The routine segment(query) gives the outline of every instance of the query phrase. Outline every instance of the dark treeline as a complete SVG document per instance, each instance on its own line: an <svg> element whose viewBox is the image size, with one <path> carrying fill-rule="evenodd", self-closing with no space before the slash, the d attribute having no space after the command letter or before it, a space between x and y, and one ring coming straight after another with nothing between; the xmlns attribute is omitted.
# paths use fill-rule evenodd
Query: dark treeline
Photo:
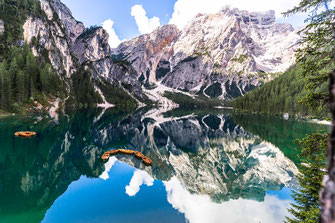
<svg viewBox="0 0 335 223"><path fill-rule="evenodd" d="M39 43L38 38L33 38L31 44L24 43L23 32L23 24L29 16L40 18L47 17L41 8L39 0L0 0L0 18L4 21L5 31L0 37L0 109L6 111L13 112L24 113L26 108L30 108L32 103L36 101L44 105L48 106L48 100L52 98L59 97L64 98L69 95L67 103L70 108L76 108L84 106L92 106L101 101L100 96L95 92L90 72L80 68L68 79L59 74L52 68L49 58L49 53L46 49L39 52L39 56L35 57L32 52L31 47L39 48Z"/></svg>
<svg viewBox="0 0 335 223"><path fill-rule="evenodd" d="M72 83L72 95L74 99L75 97L75 103L81 107L84 106L90 106L88 107L95 105L100 102L102 102L102 100L98 93L94 90L94 86L91 80L91 73L87 70L83 69L85 68L80 67L75 73L71 75Z"/></svg>
<svg viewBox="0 0 335 223"><path fill-rule="evenodd" d="M238 110L243 111L281 115L285 113L288 113L292 115L298 114L300 116L315 116L321 118L325 118L329 116L328 108L328 104L321 103L314 107L308 106L304 103L300 103L306 96L308 92L305 87L305 79L301 76L302 70L297 66L292 67L286 72L279 77L248 93L242 97L237 98L233 103L233 107ZM319 86L316 91L327 89L327 83Z"/></svg>
<svg viewBox="0 0 335 223"><path fill-rule="evenodd" d="M43 95L56 95L60 93L59 90L62 84L58 77L52 69L50 64L43 61L37 61L28 45L24 45L23 47L11 47L7 55L6 55L8 59L3 59L0 65L0 108L4 110L13 111L19 111L19 107L25 103L30 102L36 99L43 102Z"/></svg>
<svg viewBox="0 0 335 223"><path fill-rule="evenodd" d="M32 52L29 45L24 43L23 36L23 25L28 16L35 16L40 17L44 15L42 11L38 0L0 0L0 18L4 21L5 31L0 37L0 109L13 112L22 112L24 105L32 102L36 100L42 103L45 101L47 95L59 95L59 89L62 89L62 83L59 78L53 70L49 62L48 58L40 57L35 57Z"/></svg>
<svg viewBox="0 0 335 223"><path fill-rule="evenodd" d="M126 91L119 87L116 83L112 83L109 81L103 79L99 79L101 80L96 82L97 86L100 88L104 95L106 100L110 103L115 105L126 110L132 110L137 108L137 104L136 100L129 95Z"/></svg>

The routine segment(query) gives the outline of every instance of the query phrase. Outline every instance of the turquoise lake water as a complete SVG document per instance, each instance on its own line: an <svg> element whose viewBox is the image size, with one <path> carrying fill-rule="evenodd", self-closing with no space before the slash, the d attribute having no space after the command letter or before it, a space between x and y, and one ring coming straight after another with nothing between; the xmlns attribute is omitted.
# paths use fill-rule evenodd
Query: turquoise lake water
<svg viewBox="0 0 335 223"><path fill-rule="evenodd" d="M330 127L303 121L291 120L287 121L277 117L234 114L228 111L205 112L201 111L176 111L163 114L156 110L140 110L129 114L112 109L107 111L95 110L85 110L53 120L45 118L9 117L0 120L0 222L135 222L189 222L193 223L240 222L282 222L292 201L291 190L297 188L298 184L294 176L298 172L296 167L301 162L296 155L294 139L303 138L306 134L319 131L328 131ZM133 156L119 155L111 157L107 163L102 162L101 155L106 151L117 148L138 150L152 159L154 165L147 167ZM30 139L14 138L13 133L20 130L29 130L36 131L38 135Z"/></svg>

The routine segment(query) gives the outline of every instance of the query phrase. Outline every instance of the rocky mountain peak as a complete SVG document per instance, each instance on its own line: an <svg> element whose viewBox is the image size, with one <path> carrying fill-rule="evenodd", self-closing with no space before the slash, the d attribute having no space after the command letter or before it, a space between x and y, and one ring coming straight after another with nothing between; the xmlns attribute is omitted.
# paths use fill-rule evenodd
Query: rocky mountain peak
<svg viewBox="0 0 335 223"><path fill-rule="evenodd" d="M85 29L84 25L74 19L70 10L59 0L40 0L41 8L45 14L38 17L28 17L23 26L24 41L30 43L35 40L32 49L35 56L39 56L44 52L48 52L49 59L54 69L60 74L64 74L69 78L77 69L76 59L72 57L71 47L77 38Z"/></svg>
<svg viewBox="0 0 335 223"><path fill-rule="evenodd" d="M48 16L48 18L54 19L53 18L54 14L52 13L55 12L59 19L62 25L66 32L68 38L69 37L70 38L72 43L74 43L74 42L79 35L85 30L85 28L82 22L77 22L79 21L75 20L70 9L59 0L41 0L41 5L44 10Z"/></svg>
<svg viewBox="0 0 335 223"><path fill-rule="evenodd" d="M252 12L227 7L214 14L197 14L180 32L173 24L160 27L151 33L143 35L122 43L112 51L113 57L126 61L136 70L139 82L143 84L152 83L157 86L162 84L161 89L177 90L193 94L201 94L211 98L218 98L225 99L240 96L272 78L272 74L286 71L295 61L294 52L300 37L290 24L284 24L276 23L275 11Z"/></svg>
<svg viewBox="0 0 335 223"><path fill-rule="evenodd" d="M202 95L210 98L231 99L242 95L272 78L271 73L283 72L295 62L294 51L300 38L290 24L280 24L275 22L275 11L259 12L249 12L236 9L225 8L214 14L199 14L180 31L175 25L166 25L159 27L150 33L142 35L121 43L117 48L111 49L108 44L108 34L101 28L85 29L84 25L74 19L70 10L59 0L40 0L42 8L46 16L33 18L29 16L24 25L24 39L30 43L35 37L37 45L32 47L35 55L40 55L47 50L50 61L56 71L69 77L81 66L88 65L84 67L90 70L94 77L104 77L137 98L143 99L145 95L152 100L161 101L164 96L164 92L169 91L188 94L189 96Z"/></svg>
<svg viewBox="0 0 335 223"><path fill-rule="evenodd" d="M300 37L289 24L280 24L275 22L275 11L259 12L248 12L235 9L226 8L215 14L199 14L180 31L178 38L173 44L173 54L169 59L170 65L170 72L165 75L161 83L168 87L184 91L203 94L209 97L234 98L241 95L257 86L263 82L269 80L268 74L282 72L286 71L295 61L294 52Z"/></svg>
<svg viewBox="0 0 335 223"><path fill-rule="evenodd" d="M141 35L131 40L122 43L112 52L115 56L124 60L131 61L131 64L136 71L137 71L138 75L142 77L143 81L149 80L149 82L155 82L156 78L155 75L158 64L162 57L167 58L172 54L172 50L171 45L177 38L179 31L175 25L165 25L157 28L152 33Z"/></svg>
<svg viewBox="0 0 335 223"><path fill-rule="evenodd" d="M108 40L109 37L107 32L101 27L98 27L94 28L86 29L76 40L73 47L73 50L76 56L79 60L81 64L90 61L92 62L100 60L110 56L111 52L111 48L109 47Z"/></svg>
<svg viewBox="0 0 335 223"><path fill-rule="evenodd" d="M234 9L233 11L236 17L241 20L245 23L250 23L260 25L270 25L275 23L276 22L275 11L273 10L271 10L263 12L253 12L249 13L249 12L245 10L241 11L237 9Z"/></svg>

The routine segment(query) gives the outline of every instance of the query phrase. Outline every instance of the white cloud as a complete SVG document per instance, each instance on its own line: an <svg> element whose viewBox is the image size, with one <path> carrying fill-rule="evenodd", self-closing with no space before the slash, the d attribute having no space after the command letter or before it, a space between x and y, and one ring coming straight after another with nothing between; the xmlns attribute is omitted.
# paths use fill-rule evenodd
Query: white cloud
<svg viewBox="0 0 335 223"><path fill-rule="evenodd" d="M277 17L282 17L281 13L287 10L292 8L300 2L300 0L283 0L279 1L259 0L252 0L254 1L246 0L186 0L177 0L174 6L174 11L170 20L169 23L177 25L180 30L195 16L199 13L216 13L222 8L226 6L230 6L234 8L238 8L242 10L254 11L258 11L275 10Z"/></svg>
<svg viewBox="0 0 335 223"><path fill-rule="evenodd" d="M277 197L273 195L266 195L264 202L260 202L252 200L247 200L243 199L233 200L221 203L214 203L208 195L202 195L192 194L185 189L175 176L169 181L164 183L167 193L168 202L176 209L180 212L185 214L190 223L198 223L209 222L213 223L230 222L247 222L256 223L263 222L280 223L284 221L286 216L290 215L287 210L290 205L290 200L281 200Z"/></svg>
<svg viewBox="0 0 335 223"><path fill-rule="evenodd" d="M140 188L140 186L144 184L148 186L152 186L154 181L154 180L147 172L140 170L136 170L134 173L132 178L128 186L126 186L126 193L130 196L134 196L139 192Z"/></svg>
<svg viewBox="0 0 335 223"><path fill-rule="evenodd" d="M134 5L131 10L131 15L134 16L138 29L141 34L143 34L151 32L156 28L160 26L160 19L157 17L148 18L146 15L146 11L144 9L142 5Z"/></svg>
<svg viewBox="0 0 335 223"><path fill-rule="evenodd" d="M109 44L111 48L115 48L122 42L117 35L113 27L114 23L111 19L107 20L102 23L103 27L109 35Z"/></svg>
<svg viewBox="0 0 335 223"><path fill-rule="evenodd" d="M117 158L113 156L114 157L110 157L107 163L104 164L105 168L105 170L99 177L104 180L110 179L109 178L109 174L108 174L110 170L117 160Z"/></svg>

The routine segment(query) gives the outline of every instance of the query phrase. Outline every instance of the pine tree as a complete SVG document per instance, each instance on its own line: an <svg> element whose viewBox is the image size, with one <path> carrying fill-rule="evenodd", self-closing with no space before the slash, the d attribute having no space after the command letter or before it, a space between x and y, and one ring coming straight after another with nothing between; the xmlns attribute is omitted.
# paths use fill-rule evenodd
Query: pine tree
<svg viewBox="0 0 335 223"><path fill-rule="evenodd" d="M325 84L329 81L329 90L314 92L312 92L306 96L305 102L312 106L317 106L321 104L323 108L329 101L332 115L333 124L335 119L335 9L328 7L329 3L335 3L331 0L301 0L299 5L287 13L288 15L300 12L309 12L309 18L310 24L303 30L304 34L303 42L304 47L298 50L298 60L304 67L304 76L306 80L305 86L309 89L313 89L320 90L319 86ZM328 150L328 176L325 181L324 188L321 193L322 210L320 222L335 222L335 190L334 186L335 180L335 127L333 126L330 135Z"/></svg>
<svg viewBox="0 0 335 223"><path fill-rule="evenodd" d="M309 16L307 20L308 24L301 32L303 37L301 43L304 47L297 49L297 62L302 68L302 74L305 79L305 86L308 91L307 97L302 101L312 107L317 107L321 104L327 104L329 100L329 93L327 88L320 89L319 86L327 84L329 79L329 74L335 67L334 53L335 37L333 34L333 27L335 12L333 9L328 9L328 4L335 1L331 0L301 0L300 4L284 14L287 16L301 12L309 12Z"/></svg>
<svg viewBox="0 0 335 223"><path fill-rule="evenodd" d="M7 70L6 69L6 61L3 61L2 71L3 77L3 108L9 110L11 109L12 94L12 90L11 85L12 84L10 76Z"/></svg>
<svg viewBox="0 0 335 223"><path fill-rule="evenodd" d="M5 87L4 82L6 74L4 73L6 73L6 69L4 63L0 63L0 106L3 110L5 107Z"/></svg>
<svg viewBox="0 0 335 223"><path fill-rule="evenodd" d="M35 58L32 52L28 52L26 60L26 69L28 76L29 94L30 97L34 97L35 95L35 90L37 89L38 85L39 68Z"/></svg>
<svg viewBox="0 0 335 223"><path fill-rule="evenodd" d="M23 70L25 67L26 61L25 63L25 58L24 58L22 50L19 50L16 55L15 58L16 58L19 69Z"/></svg>
<svg viewBox="0 0 335 223"><path fill-rule="evenodd" d="M285 222L292 223L313 223L317 222L320 214L320 209L319 192L322 186L322 180L326 173L325 169L326 165L325 160L326 160L327 138L328 138L327 134L318 133L306 135L308 136L302 140L296 140L299 145L300 155L304 162L299 168L300 173L297 177L299 182L300 187L298 191L294 191L292 197L296 203L292 203L289 212L295 217L291 218L287 217L287 221Z"/></svg>
<svg viewBox="0 0 335 223"><path fill-rule="evenodd" d="M8 70L9 74L11 83L10 86L11 90L10 101L15 100L18 93L17 80L17 75L19 70L18 67L17 63L16 58L14 58L11 63L10 65L9 72Z"/></svg>
<svg viewBox="0 0 335 223"><path fill-rule="evenodd" d="M51 66L49 64L45 64L44 68L41 71L40 77L41 81L41 86L42 92L47 93L51 93L53 90L53 84L58 84L56 83L52 83L52 81Z"/></svg>
<svg viewBox="0 0 335 223"><path fill-rule="evenodd" d="M19 70L17 77L17 90L18 88L17 96L16 98L19 103L25 102L26 98L26 93L27 95L25 85L25 76L23 71L21 70Z"/></svg>

